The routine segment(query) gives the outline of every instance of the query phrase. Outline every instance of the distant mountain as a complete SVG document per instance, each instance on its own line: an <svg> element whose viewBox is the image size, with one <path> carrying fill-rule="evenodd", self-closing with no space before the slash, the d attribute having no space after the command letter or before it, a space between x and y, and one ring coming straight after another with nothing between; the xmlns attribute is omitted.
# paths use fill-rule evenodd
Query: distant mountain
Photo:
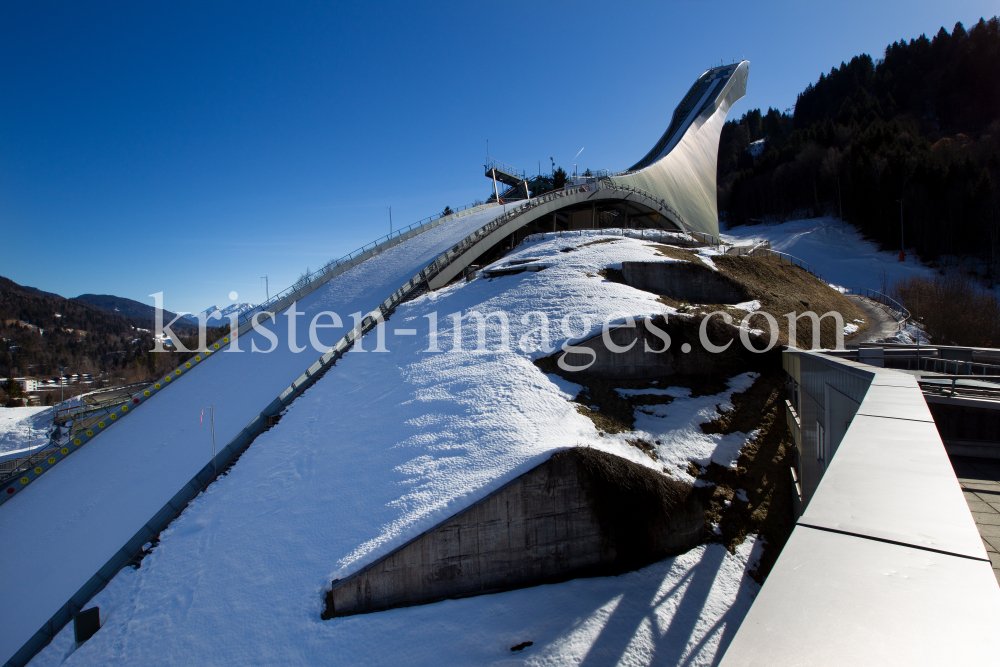
<svg viewBox="0 0 1000 667"><path fill-rule="evenodd" d="M121 368L132 363L152 347L152 335L135 330L138 320L82 301L70 299L18 284L0 277L0 338L4 339L0 351L0 376L5 377L12 373L45 376L55 374L60 366L68 367L71 372L94 372Z"/></svg>
<svg viewBox="0 0 1000 667"><path fill-rule="evenodd" d="M220 320L227 320L232 314L236 313L241 315L256 308L256 304L250 303L235 303L225 308L221 309L214 305L202 311L196 315L187 318L197 322L199 317L204 317L209 318L215 315L215 317L206 321L218 327Z"/></svg>
<svg viewBox="0 0 1000 667"><path fill-rule="evenodd" d="M83 294L72 300L88 303L104 310L120 313L138 324L135 325L152 330L155 325L155 308L147 304L126 298L110 295ZM186 317L181 317L171 328L178 331L195 329L195 325ZM163 310L163 322L166 326L177 317L175 313Z"/></svg>
<svg viewBox="0 0 1000 667"><path fill-rule="evenodd" d="M40 296L59 299L65 299L60 295L53 293L43 291L33 287L27 286L23 286L17 285L18 288L23 291ZM16 285L16 283L12 283L10 284Z"/></svg>

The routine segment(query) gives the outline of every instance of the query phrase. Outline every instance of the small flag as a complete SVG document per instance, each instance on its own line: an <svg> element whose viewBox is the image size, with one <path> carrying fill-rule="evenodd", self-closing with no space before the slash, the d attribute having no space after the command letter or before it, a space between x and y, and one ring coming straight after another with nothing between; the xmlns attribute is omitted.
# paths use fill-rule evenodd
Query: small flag
<svg viewBox="0 0 1000 667"><path fill-rule="evenodd" d="M202 425L204 410L204 408L201 412L200 418L199 421L199 426Z"/></svg>

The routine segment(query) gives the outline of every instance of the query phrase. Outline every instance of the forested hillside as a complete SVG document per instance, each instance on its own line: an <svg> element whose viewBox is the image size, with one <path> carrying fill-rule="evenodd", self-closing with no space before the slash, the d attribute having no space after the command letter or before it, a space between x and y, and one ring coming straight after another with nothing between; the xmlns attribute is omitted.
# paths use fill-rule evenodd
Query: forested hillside
<svg viewBox="0 0 1000 667"><path fill-rule="evenodd" d="M60 367L66 367L68 373L107 373L112 384L122 381L137 381L183 361L182 354L154 354L149 352L153 347L153 337L145 318L137 319L75 299L68 299L18 284L0 276L0 377L31 375L45 378L57 375ZM209 329L209 335L213 340L223 330ZM195 342L195 338L182 338L186 345ZM194 329L186 328L185 333L190 334Z"/></svg>
<svg viewBox="0 0 1000 667"><path fill-rule="evenodd" d="M930 40L925 36L889 44L881 60L862 54L822 75L799 95L793 113L755 110L725 124L720 145L718 181L720 216L731 226L811 215L838 214L842 205L844 218L890 250L901 245L900 198L906 248L915 248L923 259L934 262L944 255L974 258L990 282L1000 281L1000 22L996 17L979 22L967 31L959 22L950 33L943 28Z"/></svg>

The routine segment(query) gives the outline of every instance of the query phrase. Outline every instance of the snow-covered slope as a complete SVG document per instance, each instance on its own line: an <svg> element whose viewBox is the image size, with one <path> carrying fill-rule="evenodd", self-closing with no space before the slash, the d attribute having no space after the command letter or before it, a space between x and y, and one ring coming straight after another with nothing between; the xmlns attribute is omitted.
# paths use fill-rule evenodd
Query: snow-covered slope
<svg viewBox="0 0 1000 667"><path fill-rule="evenodd" d="M566 447L589 445L683 478L688 460L730 462L748 434L706 435L697 426L726 409L731 393L748 385L749 376L735 377L722 395L693 399L681 389L668 407L637 415L637 433L602 436L572 402L580 387L542 372L532 362L544 354L532 332L543 314L552 323L550 344L556 348L567 338L559 322L572 311L588 315L592 324L585 330L574 317L573 338L598 331L605 316L670 313L653 295L599 278L597 272L627 260L668 261L639 240L623 239L586 246L600 234L572 235L526 243L504 261L532 258L546 270L452 285L400 306L386 325L385 353L375 352L375 332L364 339L365 353L349 353L290 407L276 427L258 437L230 472L189 505L137 570L124 569L92 603L102 606L103 629L74 653L70 627L34 660L35 665L342 664L417 665L516 664L675 664L709 665L743 618L757 587L745 574L753 544L749 541L733 555L714 543L619 578L593 579L321 622L322 593L333 578L350 574ZM467 321L456 350L451 313L504 311L510 322L510 345L503 349L497 317L487 321L485 350L477 350L477 328ZM642 435L660 442L658 463L625 441ZM437 312L439 353L428 352L428 314ZM509 648L527 640L535 645L514 654ZM198 436L193 412L188 437ZM395 331L411 328L419 335L396 335Z"/></svg>
<svg viewBox="0 0 1000 667"><path fill-rule="evenodd" d="M186 318L196 321L200 321L200 318L205 318L206 322L213 326L224 326L228 317L233 314L240 315L255 308L257 304L249 303L235 303L223 308L213 305L193 316Z"/></svg>
<svg viewBox="0 0 1000 667"><path fill-rule="evenodd" d="M220 447L232 439L321 354L309 345L308 325L297 327L298 353L290 350L286 315L263 325L278 340L271 353L250 353L251 346L268 351L273 345L261 329L240 338L241 353L222 351L184 374L179 380L44 474L0 507L0 533L5 539L5 548L0 551L0 572L16 572L0 590L0 662L11 656L207 463L212 459L211 429L199 425L201 410L214 405L216 439ZM387 250L337 276L297 302L300 324L322 311L339 312L350 328L350 313L371 310L444 251L503 211L491 208L446 222ZM347 329L319 330L319 342L331 346Z"/></svg>
<svg viewBox="0 0 1000 667"><path fill-rule="evenodd" d="M908 255L905 262L898 262L898 252L879 251L876 243L865 240L857 229L834 218L825 217L791 221L780 224L736 227L721 235L725 242L742 245L751 245L763 240L769 240L771 249L793 255L810 264L832 284L841 287L865 287L881 292L885 281L890 288L899 279L914 275L933 276L933 270L923 264L913 255Z"/></svg>
<svg viewBox="0 0 1000 667"><path fill-rule="evenodd" d="M39 447L48 443L47 433L52 429L52 417L53 407L34 407L0 408L0 455L7 454L11 455L20 450Z"/></svg>

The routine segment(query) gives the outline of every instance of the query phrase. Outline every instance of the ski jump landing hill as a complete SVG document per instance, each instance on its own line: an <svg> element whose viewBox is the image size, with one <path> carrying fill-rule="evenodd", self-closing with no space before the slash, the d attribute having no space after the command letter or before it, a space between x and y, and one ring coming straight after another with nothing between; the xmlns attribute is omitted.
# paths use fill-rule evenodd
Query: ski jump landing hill
<svg viewBox="0 0 1000 667"><path fill-rule="evenodd" d="M0 533L5 537L0 556L0 570L7 575L0 597L0 657L6 666L23 666L179 513L188 502L265 429L272 425L284 408L404 299L449 283L480 258L521 232L552 231L562 211L626 205L636 226L661 228L706 239L718 239L715 180L719 134L730 106L745 94L748 62L708 70L696 82L674 113L668 130L648 155L628 171L593 182L554 191L514 205L485 204L406 230L328 270L307 285L269 303L264 311L244 323L233 341L228 336L179 367L31 471L0 488ZM289 320L307 323L322 311L363 316L345 335L327 328L319 343L330 348L318 358L304 327L291 327ZM214 410L216 454L207 428L199 426L199 416L208 405Z"/></svg>

